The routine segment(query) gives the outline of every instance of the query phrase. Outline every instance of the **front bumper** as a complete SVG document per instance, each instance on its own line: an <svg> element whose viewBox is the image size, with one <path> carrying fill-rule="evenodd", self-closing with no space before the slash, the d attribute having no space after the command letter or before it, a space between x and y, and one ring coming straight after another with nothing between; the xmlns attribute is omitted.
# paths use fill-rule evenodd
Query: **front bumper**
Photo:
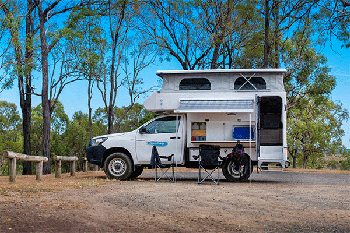
<svg viewBox="0 0 350 233"><path fill-rule="evenodd" d="M95 146L90 146L86 148L86 155L88 162L92 163L93 164L99 165L101 167L102 165L104 153L105 153L106 149L103 145L99 145Z"/></svg>

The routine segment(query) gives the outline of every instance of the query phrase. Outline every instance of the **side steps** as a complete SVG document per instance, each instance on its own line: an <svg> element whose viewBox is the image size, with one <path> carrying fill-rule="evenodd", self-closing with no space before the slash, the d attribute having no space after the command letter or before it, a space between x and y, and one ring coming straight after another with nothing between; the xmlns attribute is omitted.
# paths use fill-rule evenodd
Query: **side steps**
<svg viewBox="0 0 350 233"><path fill-rule="evenodd" d="M257 169L257 171L258 173L260 169L261 172L278 171L282 172L284 167L282 163L283 162L265 162L259 161Z"/></svg>

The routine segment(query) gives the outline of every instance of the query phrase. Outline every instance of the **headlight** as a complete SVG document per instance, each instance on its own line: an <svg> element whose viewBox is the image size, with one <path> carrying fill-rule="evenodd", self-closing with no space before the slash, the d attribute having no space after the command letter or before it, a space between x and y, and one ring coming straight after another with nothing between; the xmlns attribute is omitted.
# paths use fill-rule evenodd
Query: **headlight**
<svg viewBox="0 0 350 233"><path fill-rule="evenodd" d="M107 140L109 138L107 137L101 137L97 138L91 139L89 145L92 146L96 146L101 144Z"/></svg>

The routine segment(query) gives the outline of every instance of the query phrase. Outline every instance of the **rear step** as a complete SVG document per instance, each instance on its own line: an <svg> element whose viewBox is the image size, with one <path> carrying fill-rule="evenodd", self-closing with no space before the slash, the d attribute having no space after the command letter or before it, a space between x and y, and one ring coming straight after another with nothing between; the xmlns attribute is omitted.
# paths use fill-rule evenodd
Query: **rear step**
<svg viewBox="0 0 350 233"><path fill-rule="evenodd" d="M258 167L258 173L260 168L261 173L262 172L277 171L281 171L282 173L283 169L283 166L279 163L262 163L260 167Z"/></svg>

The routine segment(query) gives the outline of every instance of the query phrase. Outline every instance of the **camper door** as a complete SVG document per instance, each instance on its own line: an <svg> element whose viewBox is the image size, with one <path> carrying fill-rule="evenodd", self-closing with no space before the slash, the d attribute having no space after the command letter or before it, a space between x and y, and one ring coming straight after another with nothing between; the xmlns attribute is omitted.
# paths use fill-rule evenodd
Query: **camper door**
<svg viewBox="0 0 350 233"><path fill-rule="evenodd" d="M258 113L258 119L259 119L257 127L258 129L257 135L258 139L258 146L259 160L283 160L283 134L282 111L283 109L282 98L278 96L265 96L261 97L258 97L257 105Z"/></svg>

